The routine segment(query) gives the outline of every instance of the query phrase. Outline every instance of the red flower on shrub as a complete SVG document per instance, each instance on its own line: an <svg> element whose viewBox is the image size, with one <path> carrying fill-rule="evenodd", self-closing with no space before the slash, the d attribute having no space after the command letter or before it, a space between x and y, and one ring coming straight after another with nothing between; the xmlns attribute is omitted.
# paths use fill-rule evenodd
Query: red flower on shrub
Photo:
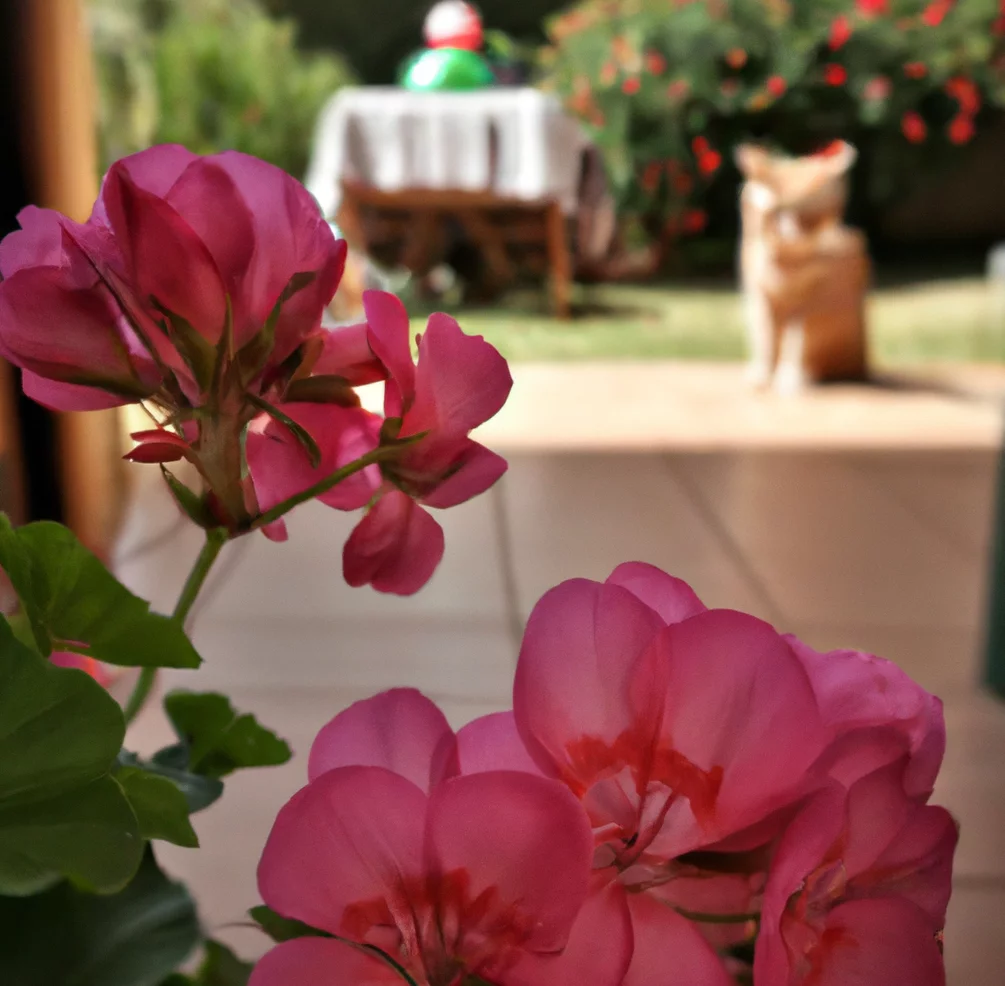
<svg viewBox="0 0 1005 986"><path fill-rule="evenodd" d="M941 24L953 6L953 0L933 0L925 9L921 16L921 20L927 25L931 27L936 27Z"/></svg>
<svg viewBox="0 0 1005 986"><path fill-rule="evenodd" d="M867 17L872 17L885 15L889 10L889 0L856 0L856 6L859 13Z"/></svg>
<svg viewBox="0 0 1005 986"><path fill-rule="evenodd" d="M607 61L602 67L599 74L599 81L601 85L610 86L615 80L617 76L617 66L611 61Z"/></svg>
<svg viewBox="0 0 1005 986"><path fill-rule="evenodd" d="M961 114L971 116L976 115L980 108L981 102L980 92L972 80L961 76L957 76L948 80L945 85L945 92L958 102Z"/></svg>
<svg viewBox="0 0 1005 986"><path fill-rule="evenodd" d="M722 161L720 153L714 150L709 150L700 156L698 160L698 170L706 177L710 176L716 172L721 165Z"/></svg>
<svg viewBox="0 0 1005 986"><path fill-rule="evenodd" d="M674 191L682 197L689 195L693 189L694 185L693 179L690 173L681 169L679 165L676 161L671 160L667 164L667 171Z"/></svg>
<svg viewBox="0 0 1005 986"><path fill-rule="evenodd" d="M902 116L901 127L902 131L906 139L912 143L923 143L927 136L927 127L922 117L916 111L909 111Z"/></svg>
<svg viewBox="0 0 1005 986"><path fill-rule="evenodd" d="M732 99L738 94L740 86L736 79L724 79L720 86L720 92L724 97Z"/></svg>
<svg viewBox="0 0 1005 986"><path fill-rule="evenodd" d="M924 78L928 72L928 67L924 62L914 61L905 64L903 70L906 77L917 80Z"/></svg>
<svg viewBox="0 0 1005 986"><path fill-rule="evenodd" d="M712 148L706 137L699 136L692 139L692 150L696 156L700 156L708 152Z"/></svg>
<svg viewBox="0 0 1005 986"><path fill-rule="evenodd" d="M960 145L967 143L972 139L975 133L975 129L973 121L969 116L964 115L960 115L951 121L947 130L947 134L951 142L955 144Z"/></svg>
<svg viewBox="0 0 1005 986"><path fill-rule="evenodd" d="M845 45L852 36L853 30L849 18L844 15L839 15L832 23L828 43L831 50L836 51Z"/></svg>
<svg viewBox="0 0 1005 986"><path fill-rule="evenodd" d="M701 232L706 228L708 220L706 212L701 209L695 208L687 210L683 215L681 225L684 232L690 234L696 234Z"/></svg>
<svg viewBox="0 0 1005 986"><path fill-rule="evenodd" d="M626 95L634 95L638 93L641 87L641 83L638 77L633 76L625 79L621 86L622 92Z"/></svg>
<svg viewBox="0 0 1005 986"><path fill-rule="evenodd" d="M646 54L645 59L645 65L648 72L653 75L660 75L666 70L666 60L660 53L651 51Z"/></svg>
<svg viewBox="0 0 1005 986"><path fill-rule="evenodd" d="M747 53L744 49L736 47L728 51L725 57L726 62L729 67L737 71L743 68L748 59Z"/></svg>
<svg viewBox="0 0 1005 986"><path fill-rule="evenodd" d="M651 194L657 190L662 169L658 162L648 162L643 170L640 183L643 190Z"/></svg>
<svg viewBox="0 0 1005 986"><path fill-rule="evenodd" d="M781 98L787 90L787 84L784 78L778 75L769 77L765 84L765 87L768 93L776 98Z"/></svg>
<svg viewBox="0 0 1005 986"><path fill-rule="evenodd" d="M832 63L825 66L824 71L824 80L827 85L836 87L844 85L847 81L848 77L847 71L842 65Z"/></svg>

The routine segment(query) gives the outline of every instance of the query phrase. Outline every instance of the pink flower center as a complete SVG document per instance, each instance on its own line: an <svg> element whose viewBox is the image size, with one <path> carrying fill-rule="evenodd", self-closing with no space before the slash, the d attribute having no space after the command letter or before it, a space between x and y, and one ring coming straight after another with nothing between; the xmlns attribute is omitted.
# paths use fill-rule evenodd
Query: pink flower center
<svg viewBox="0 0 1005 986"><path fill-rule="evenodd" d="M467 870L457 869L445 874L403 880L395 899L379 898L356 902L345 910L341 930L347 938L375 946L397 961L418 981L429 986L455 986L467 975L492 978L510 965L534 929L534 923L515 906L501 900L498 889L492 886L474 895Z"/></svg>
<svg viewBox="0 0 1005 986"><path fill-rule="evenodd" d="M621 870L635 863L660 832L672 806L683 796L700 825L707 826L712 823L724 769L717 765L706 770L693 763L683 754L669 745L654 746L649 736L642 736L638 730L626 730L611 743L595 736L583 736L567 745L568 767L561 778L584 803L600 839L615 853L612 861L603 853L597 865L616 865Z"/></svg>

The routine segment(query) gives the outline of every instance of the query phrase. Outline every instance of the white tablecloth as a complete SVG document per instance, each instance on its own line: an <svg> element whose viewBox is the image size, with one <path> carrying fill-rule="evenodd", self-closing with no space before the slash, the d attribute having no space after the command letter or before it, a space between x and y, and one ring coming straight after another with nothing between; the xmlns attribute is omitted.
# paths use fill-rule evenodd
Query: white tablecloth
<svg viewBox="0 0 1005 986"><path fill-rule="evenodd" d="M329 218L338 208L342 179L361 181L386 191L420 188L444 190L492 191L499 195L527 201L557 200L568 215L577 209L582 156L590 142L577 122L565 114L556 98L531 88L503 88L466 92L414 92L398 88L368 87L342 90L331 99L320 116L305 184ZM494 132L495 161L491 152Z"/></svg>

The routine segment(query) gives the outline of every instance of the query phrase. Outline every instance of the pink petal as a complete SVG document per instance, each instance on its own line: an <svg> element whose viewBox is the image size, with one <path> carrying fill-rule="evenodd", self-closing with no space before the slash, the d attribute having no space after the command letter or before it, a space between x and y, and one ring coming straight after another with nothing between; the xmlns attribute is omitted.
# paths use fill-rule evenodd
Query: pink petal
<svg viewBox="0 0 1005 986"><path fill-rule="evenodd" d="M663 624L658 615L631 593L618 586L578 579L564 582L544 595L530 616L521 647L514 687L514 714L519 731L536 761L572 782L588 788L602 768L579 754L584 738L612 750L629 734L637 739L638 746L622 754L641 761L649 755L649 747L659 727L663 690L647 678L649 668L638 663Z"/></svg>
<svg viewBox="0 0 1005 986"><path fill-rule="evenodd" d="M802 887L807 876L820 866L840 837L845 823L845 793L837 783L822 789L811 798L788 827L772 861L762 909L762 928L768 935L777 933L790 897ZM767 949L770 954L763 961L774 969L784 961L784 951L769 945Z"/></svg>
<svg viewBox="0 0 1005 986"><path fill-rule="evenodd" d="M140 384L117 326L117 312L110 306L108 297L101 290L67 288L60 269L47 267L22 268L0 283L0 353L14 363L39 375L59 381L80 384L85 380L139 390Z"/></svg>
<svg viewBox="0 0 1005 986"><path fill-rule="evenodd" d="M819 959L820 972L814 980L814 986L851 986L859 984L881 984L885 986L945 986L944 962L924 913L908 902L895 899L849 901L834 909L829 916ZM755 981L766 986L775 986L775 981L759 979L755 965Z"/></svg>
<svg viewBox="0 0 1005 986"><path fill-rule="evenodd" d="M407 779L379 767L346 767L326 772L298 792L280 811L269 837L258 868L258 885L263 901L279 913L335 934L343 933L343 915L350 905L374 901L388 901L393 909L408 906L408 882L418 879L423 872L422 849L427 807L426 795Z"/></svg>
<svg viewBox="0 0 1005 986"><path fill-rule="evenodd" d="M139 444L124 456L127 460L150 463L176 461L190 456L192 452L191 446L187 440L174 432L159 428L131 433L130 437Z"/></svg>
<svg viewBox="0 0 1005 986"><path fill-rule="evenodd" d="M18 213L17 219L21 228L10 233L0 240L0 274L7 279L19 269L41 266L60 267L64 262L63 223L68 221L57 211L28 205Z"/></svg>
<svg viewBox="0 0 1005 986"><path fill-rule="evenodd" d="M164 199L208 249L232 303L236 346L242 345L265 320L256 321L247 310L247 301L243 291L243 282L256 247L255 234L250 205L242 197L234 181L215 158L196 158L182 173L170 188Z"/></svg>
<svg viewBox="0 0 1005 986"><path fill-rule="evenodd" d="M943 928L952 887L953 857L959 836L958 827L949 812L938 806L917 806L895 840L875 862L873 874L863 874L864 879L855 880L857 886L873 882L886 893L890 893L911 901L927 913L935 929Z"/></svg>
<svg viewBox="0 0 1005 986"><path fill-rule="evenodd" d="M271 541L278 543L282 543L288 540L289 535L286 523L282 518L272 523L264 525L261 529L264 536Z"/></svg>
<svg viewBox="0 0 1005 986"><path fill-rule="evenodd" d="M354 386L360 386L386 379L387 371L371 350L368 339L369 330L366 323L331 329L321 329L316 336L322 343L322 351L311 371L314 376L328 375L341 377Z"/></svg>
<svg viewBox="0 0 1005 986"><path fill-rule="evenodd" d="M415 367L413 363L409 343L409 322L407 312L398 298L389 292L377 291L365 291L363 295L363 304L368 326L370 348L387 370L389 379L385 387L385 401L384 412L386 417L400 417L405 408L411 405L415 392Z"/></svg>
<svg viewBox="0 0 1005 986"><path fill-rule="evenodd" d="M809 673L825 721L838 737L848 737L857 730L884 727L896 730L903 738L903 745L890 744L891 753L886 760L876 760L877 748L862 745L857 738L850 738L840 758L830 757L831 771L840 772L843 781L849 783L882 765L899 757L904 746L911 751L912 759L904 779L905 787L912 796L927 797L931 793L945 750L945 727L941 702L918 685L893 663L866 653L847 651L817 652L794 637L788 637L789 642Z"/></svg>
<svg viewBox="0 0 1005 986"><path fill-rule="evenodd" d="M457 739L443 714L435 704L415 689L397 688L355 703L339 714L320 731L311 748L307 775L311 781L332 768L355 765L383 767L408 779L421 789L428 792L445 778L459 773Z"/></svg>
<svg viewBox="0 0 1005 986"><path fill-rule="evenodd" d="M403 980L389 965L372 955L336 940L317 937L306 937L285 942L275 947L259 960L252 973L248 986L401 986Z"/></svg>
<svg viewBox="0 0 1005 986"><path fill-rule="evenodd" d="M696 782L722 772L717 794L699 787L698 793L711 796L703 803L680 798L672 808L653 851L669 857L714 842L751 825L802 796L814 780L809 771L829 736L820 720L816 700L806 672L786 642L769 625L753 617L731 611L715 609L667 627L657 638L655 649L668 674L660 747L670 752L670 767L676 769L681 756L689 763ZM659 757L653 775L659 778Z"/></svg>
<svg viewBox="0 0 1005 986"><path fill-rule="evenodd" d="M316 440L322 459L317 467L312 466L307 451L286 425L264 415L255 421L247 434L246 455L259 507L266 510L313 485L376 448L379 438L380 418L360 409L327 404L292 403L280 405L279 409L307 431ZM381 484L379 466L371 465L350 476L319 497L322 502L337 509L348 510L357 509L367 503Z"/></svg>
<svg viewBox="0 0 1005 986"><path fill-rule="evenodd" d="M227 151L212 157L213 163L227 172L250 209L254 230L254 253L246 272L242 292L247 297L247 309L253 323L261 325L295 274L314 273L314 278L283 304L276 327L275 361L284 360L308 334L319 326L324 308L334 295L344 268L346 249L343 241L336 241L315 200L298 181L281 169L251 156L233 151Z"/></svg>
<svg viewBox="0 0 1005 986"><path fill-rule="evenodd" d="M415 379L415 405L406 416L402 434L407 435L429 430L455 437L462 437L497 413L504 404L512 386L512 379L505 359L483 337L466 335L454 319L442 313L431 314L419 345L419 356Z"/></svg>
<svg viewBox="0 0 1005 986"><path fill-rule="evenodd" d="M209 342L216 343L224 329L226 306L226 291L219 271L207 247L188 224L167 201L137 186L128 176L124 168L117 164L112 166L105 181L102 194L112 229L126 259L135 293L145 305L151 297L162 307L186 320Z"/></svg>
<svg viewBox="0 0 1005 986"><path fill-rule="evenodd" d="M422 498L423 504L436 508L447 508L466 501L490 488L506 471L508 464L504 458L473 441L467 440L463 443L458 466L445 480L437 485L433 491ZM422 456L421 442L416 455ZM410 466L413 458L408 456L406 460Z"/></svg>
<svg viewBox="0 0 1005 986"><path fill-rule="evenodd" d="M616 881L593 889L577 916L565 948L559 955L546 956L523 953L514 966L506 972L502 986L621 986L632 957L633 945L632 923L624 890Z"/></svg>
<svg viewBox="0 0 1005 986"><path fill-rule="evenodd" d="M40 404L53 410L68 411L98 410L121 406L133 402L130 398L120 396L95 388L51 380L27 370L22 370L22 388L25 395Z"/></svg>
<svg viewBox="0 0 1005 986"><path fill-rule="evenodd" d="M179 144L163 144L151 147L123 158L116 162L116 167L124 171L136 186L159 197L165 197L176 181L192 163L201 160L198 155ZM107 219L107 212L103 207L98 217ZM105 191L103 187L97 203L102 204Z"/></svg>
<svg viewBox="0 0 1005 986"><path fill-rule="evenodd" d="M112 681L111 676L106 666L91 657L73 652L63 651L57 651L50 654L49 659L52 664L62 667L82 670L97 681L101 685L106 687Z"/></svg>
<svg viewBox="0 0 1005 986"><path fill-rule="evenodd" d="M736 986L715 952L692 923L668 906L645 894L628 894L628 901L634 936L634 954L622 986L663 986L670 981L690 986Z"/></svg>
<svg viewBox="0 0 1005 986"><path fill-rule="evenodd" d="M676 623L708 610L687 583L669 575L655 566L640 562L629 562L618 565L606 581L610 584L618 585L626 588L660 615L666 624Z"/></svg>
<svg viewBox="0 0 1005 986"><path fill-rule="evenodd" d="M515 909L527 936L522 943L526 951L552 952L564 946L576 916L587 896L594 843L589 824L577 800L560 783L524 773L500 771L457 777L440 784L430 795L426 849L430 870L443 873L464 872L468 894L472 900L485 893L503 921L509 921Z"/></svg>
<svg viewBox="0 0 1005 986"><path fill-rule="evenodd" d="M350 535L343 549L343 569L347 584L358 587L370 583L377 591L409 595L421 589L431 577L443 556L444 540L442 528L432 517L405 494L397 490L391 490L381 496L376 505L369 510Z"/></svg>
<svg viewBox="0 0 1005 986"><path fill-rule="evenodd" d="M515 719L512 712L502 712L485 715L470 722L458 731L457 740L461 774L469 774L495 770L519 771L541 775L541 769L530 756L517 730Z"/></svg>

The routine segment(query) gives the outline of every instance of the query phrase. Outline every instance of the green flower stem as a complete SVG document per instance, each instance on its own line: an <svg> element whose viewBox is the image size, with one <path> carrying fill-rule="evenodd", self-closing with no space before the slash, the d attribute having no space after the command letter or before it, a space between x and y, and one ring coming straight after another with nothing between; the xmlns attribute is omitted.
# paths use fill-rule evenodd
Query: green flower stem
<svg viewBox="0 0 1005 986"><path fill-rule="evenodd" d="M424 437L424 433L393 444L380 446L327 476L310 487L288 498L256 517L251 523L251 529L258 529L276 521L297 506L326 492L341 482L370 465L397 457L405 446Z"/></svg>
<svg viewBox="0 0 1005 986"><path fill-rule="evenodd" d="M698 923L721 924L740 924L760 920L760 914L756 912L729 914L715 914L691 911L680 907L673 907L678 913L690 920Z"/></svg>
<svg viewBox="0 0 1005 986"><path fill-rule="evenodd" d="M212 567L222 548L229 538L226 528L214 528L206 531L206 540L186 580L179 598L172 614L173 618L184 624ZM124 709L124 715L127 726L132 722L144 706L156 681L157 668L147 667L142 669L138 679Z"/></svg>

